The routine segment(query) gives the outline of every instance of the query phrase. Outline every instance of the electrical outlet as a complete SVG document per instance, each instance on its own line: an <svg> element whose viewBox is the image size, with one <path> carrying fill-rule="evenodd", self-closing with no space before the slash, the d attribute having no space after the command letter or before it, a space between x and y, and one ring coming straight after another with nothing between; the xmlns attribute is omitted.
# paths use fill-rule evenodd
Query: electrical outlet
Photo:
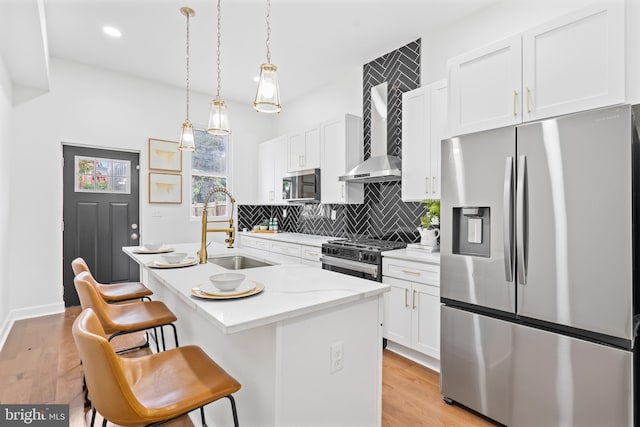
<svg viewBox="0 0 640 427"><path fill-rule="evenodd" d="M337 211L332 209L330 214L331 218L331 220L334 220L335 222L337 215Z"/></svg>
<svg viewBox="0 0 640 427"><path fill-rule="evenodd" d="M338 341L330 345L330 373L332 374L338 372L344 368L344 348L343 341Z"/></svg>
<svg viewBox="0 0 640 427"><path fill-rule="evenodd" d="M283 210L282 214L283 218L286 218L287 216L287 209L285 208L283 208Z"/></svg>

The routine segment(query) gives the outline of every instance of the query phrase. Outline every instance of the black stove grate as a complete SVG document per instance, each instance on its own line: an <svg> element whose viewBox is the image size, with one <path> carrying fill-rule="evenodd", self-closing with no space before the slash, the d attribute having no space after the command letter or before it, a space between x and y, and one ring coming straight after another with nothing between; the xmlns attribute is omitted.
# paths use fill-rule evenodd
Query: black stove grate
<svg viewBox="0 0 640 427"><path fill-rule="evenodd" d="M386 250L400 249L404 248L408 245L403 242L379 240L364 238L357 238L353 239L342 239L329 241L328 244L332 245L366 249L383 251Z"/></svg>

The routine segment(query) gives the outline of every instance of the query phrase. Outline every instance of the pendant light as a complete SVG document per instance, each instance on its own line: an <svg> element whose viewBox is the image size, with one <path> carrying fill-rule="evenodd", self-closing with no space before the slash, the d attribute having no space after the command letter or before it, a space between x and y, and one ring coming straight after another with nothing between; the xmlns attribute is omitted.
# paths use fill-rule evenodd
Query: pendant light
<svg viewBox="0 0 640 427"><path fill-rule="evenodd" d="M195 16L195 11L188 7L182 7L180 11L186 18L186 119L182 126L182 132L178 149L185 151L195 151L195 139L192 125L189 120L189 54L190 50L189 39L189 25L190 17Z"/></svg>
<svg viewBox="0 0 640 427"><path fill-rule="evenodd" d="M269 21L270 15L270 0L267 0L267 13L266 17L267 29L266 48L267 46L267 62L262 64L260 68L260 74L257 92L254 104L254 109L259 112L270 113L279 113L281 109L279 89L276 72L278 68L271 63L270 42L270 25Z"/></svg>
<svg viewBox="0 0 640 427"><path fill-rule="evenodd" d="M222 136L231 134L229 123L228 115L226 106L224 102L220 97L221 78L220 63L221 15L221 0L217 0L217 91L216 98L211 101L210 106L210 112L207 132L213 135L218 135Z"/></svg>

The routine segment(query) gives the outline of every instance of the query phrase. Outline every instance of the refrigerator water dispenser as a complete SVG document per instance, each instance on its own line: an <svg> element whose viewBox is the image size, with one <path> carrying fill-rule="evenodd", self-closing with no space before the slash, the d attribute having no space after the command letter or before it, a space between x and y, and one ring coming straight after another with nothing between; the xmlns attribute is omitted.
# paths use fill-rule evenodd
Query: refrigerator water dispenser
<svg viewBox="0 0 640 427"><path fill-rule="evenodd" d="M490 207L454 207L453 214L452 252L455 254L485 257L490 257L490 244L491 232Z"/></svg>

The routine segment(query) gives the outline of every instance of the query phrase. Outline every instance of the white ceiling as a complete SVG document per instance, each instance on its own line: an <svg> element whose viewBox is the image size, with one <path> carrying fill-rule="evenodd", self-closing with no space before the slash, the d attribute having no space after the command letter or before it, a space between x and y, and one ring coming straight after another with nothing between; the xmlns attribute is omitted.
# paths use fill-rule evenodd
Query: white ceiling
<svg viewBox="0 0 640 427"><path fill-rule="evenodd" d="M216 0L44 0L50 56L64 58L184 88L186 75L185 64L186 19L178 10L183 6L189 6L197 12L191 20L191 89L210 95L215 95ZM497 0L271 0L271 39L272 63L278 67L282 101L284 105L335 78L347 70L353 69L426 34L431 30L460 18ZM222 0L222 99L251 103L255 94L256 84L253 79L258 74L260 64L266 61L266 0ZM124 35L119 39L110 38L101 32L104 25L119 27Z"/></svg>

